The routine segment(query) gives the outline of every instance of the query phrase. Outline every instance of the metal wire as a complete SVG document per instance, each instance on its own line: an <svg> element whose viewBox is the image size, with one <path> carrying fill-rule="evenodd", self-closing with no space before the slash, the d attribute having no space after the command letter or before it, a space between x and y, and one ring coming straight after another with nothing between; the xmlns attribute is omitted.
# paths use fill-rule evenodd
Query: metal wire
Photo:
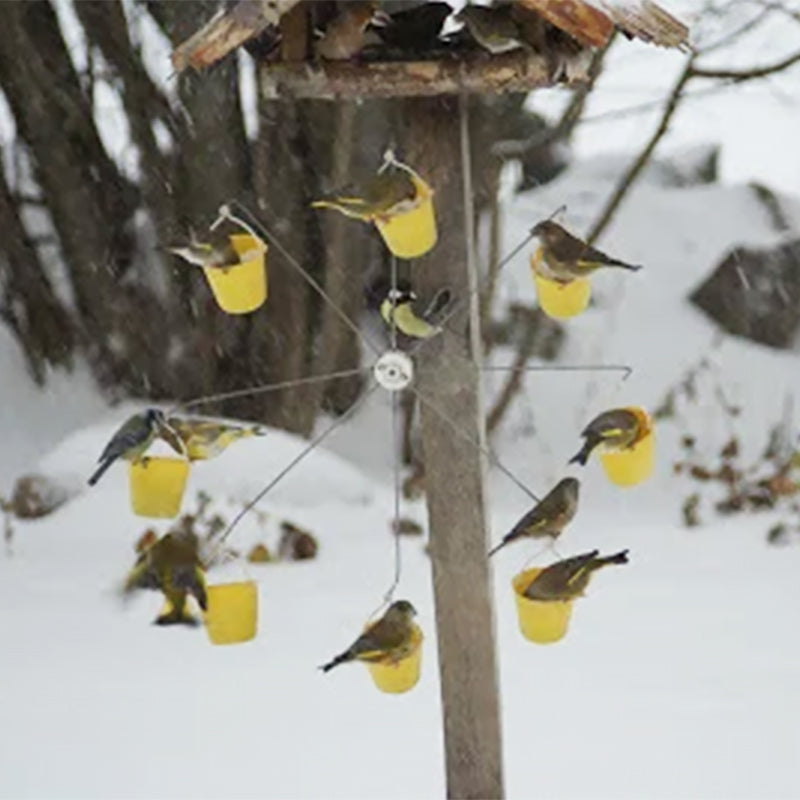
<svg viewBox="0 0 800 800"><path fill-rule="evenodd" d="M361 397L329 427L314 439L250 501L240 511L219 538L218 547L223 543L238 524L289 472L316 448L332 433L353 415L358 408L375 392L379 385L375 383L367 389Z"/></svg>
<svg viewBox="0 0 800 800"><path fill-rule="evenodd" d="M509 469L505 466L488 446L484 447L476 441L424 394L413 386L409 386L411 390L420 402L426 405L464 439L472 444L485 456L519 488L530 498L537 503L540 502L540 498L531 490Z"/></svg>
<svg viewBox="0 0 800 800"><path fill-rule="evenodd" d="M532 365L523 367L509 366L484 366L480 367L481 371L488 372L543 372L556 371L572 372L595 371L607 371L624 372L623 376L620 380L625 381L633 372L633 367L626 365L556 365L552 366L538 365Z"/></svg>
<svg viewBox="0 0 800 800"><path fill-rule="evenodd" d="M400 446L398 428L398 392L394 391L392 395L392 412L391 416L392 434L393 466L394 512L393 532L394 536L394 574L392 583L384 596L384 603L389 604L392 600L396 589L399 584L402 573L402 557L399 526L400 510Z"/></svg>
<svg viewBox="0 0 800 800"><path fill-rule="evenodd" d="M187 409L208 403L249 396L276 391L287 388L340 378L349 377L369 371L372 367L364 367L340 371L322 375L309 376L304 378L289 380L271 384L261 384L253 387L216 394L203 396L179 403L168 410L167 415L183 409Z"/></svg>

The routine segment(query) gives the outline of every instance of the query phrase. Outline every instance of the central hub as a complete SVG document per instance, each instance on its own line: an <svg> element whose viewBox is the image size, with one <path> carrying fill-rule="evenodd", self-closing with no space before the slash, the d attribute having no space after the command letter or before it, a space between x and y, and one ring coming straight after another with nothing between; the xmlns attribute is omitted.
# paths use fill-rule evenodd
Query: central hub
<svg viewBox="0 0 800 800"><path fill-rule="evenodd" d="M411 383L414 373L413 362L408 355L398 350L390 350L382 355L373 366L373 373L377 381L383 388L393 392L404 389Z"/></svg>

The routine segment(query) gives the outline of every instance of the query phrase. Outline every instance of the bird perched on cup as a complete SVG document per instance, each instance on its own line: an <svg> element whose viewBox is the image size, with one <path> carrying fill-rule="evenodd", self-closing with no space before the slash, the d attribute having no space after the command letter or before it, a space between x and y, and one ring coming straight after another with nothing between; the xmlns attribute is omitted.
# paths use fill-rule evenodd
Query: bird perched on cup
<svg viewBox="0 0 800 800"><path fill-rule="evenodd" d="M174 531L167 534L145 549L138 558L135 565L126 577L123 588L123 596L127 596L134 591L146 589L162 591L169 607L154 620L155 624L163 625L184 624L194 625L198 621L187 611L187 599L191 594L203 611L207 610L207 597L204 570L199 554L199 543L196 535L189 531Z"/></svg>
<svg viewBox="0 0 800 800"><path fill-rule="evenodd" d="M527 47L527 43L523 40L520 29L512 14L512 6L508 4L496 6L483 6L467 4L454 17L455 21L463 23L471 36L479 45L492 54L501 54L515 49Z"/></svg>
<svg viewBox="0 0 800 800"><path fill-rule="evenodd" d="M393 602L382 617L370 625L347 649L320 668L324 673L341 664L356 660L368 662L378 662L387 661L395 663L410 654L413 645L414 633L413 618L417 615L414 607L407 599Z"/></svg>
<svg viewBox="0 0 800 800"><path fill-rule="evenodd" d="M544 220L535 225L530 233L540 239L540 246L534 269L544 278L564 283L568 283L575 279L587 277L598 269L605 267L612 267L635 271L641 270L641 265L633 265L611 257L589 245L552 220Z"/></svg>
<svg viewBox="0 0 800 800"><path fill-rule="evenodd" d="M643 434L641 417L630 408L619 408L603 412L592 420L584 429L581 434L585 441L580 451L570 459L568 463L577 463L584 467L593 451L602 444L610 448L621 450L632 446Z"/></svg>
<svg viewBox="0 0 800 800"><path fill-rule="evenodd" d="M567 477L559 481L551 491L516 523L510 532L503 537L502 541L489 552L489 558L510 543L526 538L550 538L554 541L572 520L578 509L580 482L575 477Z"/></svg>
<svg viewBox="0 0 800 800"><path fill-rule="evenodd" d="M415 206L417 201L417 188L409 171L389 163L364 183L362 187L349 191L345 190L313 202L311 206L315 208L332 208L347 216L365 221L371 221L377 218L389 218L394 215L409 210Z"/></svg>
<svg viewBox="0 0 800 800"><path fill-rule="evenodd" d="M243 426L231 425L217 421L198 418L170 417L167 421L168 425L178 436L183 443L187 457L192 461L209 459L218 456L232 443L238 439L265 435L266 429L261 426Z"/></svg>
<svg viewBox="0 0 800 800"><path fill-rule="evenodd" d="M206 268L223 268L232 266L240 262L241 258L233 246L228 235L216 229L208 231L200 240L191 230L189 243L182 245L171 246L166 249L170 252L180 257L185 261L195 266Z"/></svg>
<svg viewBox="0 0 800 800"><path fill-rule="evenodd" d="M569 601L583 595L593 574L604 567L614 564L625 564L629 562L627 549L613 555L600 557L598 550L561 560L543 569L528 586L524 593L528 599L540 601Z"/></svg>
<svg viewBox="0 0 800 800"><path fill-rule="evenodd" d="M338 15L328 24L322 36L315 44L314 48L316 55L326 60L349 60L359 53L365 44L367 26L375 19L385 21L386 15L378 11L376 2L357 0L351 0L342 4L342 8Z"/></svg>
<svg viewBox="0 0 800 800"><path fill-rule="evenodd" d="M378 36L386 45L402 50L423 53L436 45L445 20L454 10L447 2L422 2L417 6L385 15L383 19L373 19L371 26Z"/></svg>
<svg viewBox="0 0 800 800"><path fill-rule="evenodd" d="M98 459L99 465L88 481L89 486L94 486L113 463L120 458L133 463L140 461L146 451L157 437L161 437L180 453L180 443L175 434L169 427L162 411L151 408L142 413L131 416L115 433L109 441Z"/></svg>
<svg viewBox="0 0 800 800"><path fill-rule="evenodd" d="M413 305L418 298L407 282L401 282L396 289L390 289L387 295L381 304L380 311L382 317L390 329L394 326L396 330L408 337L418 339L427 339L437 335L444 330L443 326L432 323L449 305L452 295L449 289L445 288L438 291L429 305L421 315L416 314Z"/></svg>

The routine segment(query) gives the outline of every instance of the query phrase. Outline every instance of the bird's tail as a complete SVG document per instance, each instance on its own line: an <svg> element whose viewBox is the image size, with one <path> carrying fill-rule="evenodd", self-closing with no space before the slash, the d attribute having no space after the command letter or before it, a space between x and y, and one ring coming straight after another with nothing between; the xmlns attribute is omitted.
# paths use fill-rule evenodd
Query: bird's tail
<svg viewBox="0 0 800 800"><path fill-rule="evenodd" d="M568 464L576 463L582 466L585 466L592 452L599 444L601 440L599 437L587 436L580 451L568 461Z"/></svg>
<svg viewBox="0 0 800 800"><path fill-rule="evenodd" d="M93 486L97 483L106 471L113 463L115 459L108 459L100 463L100 464L96 470L88 480L88 485Z"/></svg>
<svg viewBox="0 0 800 800"><path fill-rule="evenodd" d="M625 564L629 563L628 554L628 548L613 555L597 558L595 563L597 569L613 564Z"/></svg>
<svg viewBox="0 0 800 800"><path fill-rule="evenodd" d="M508 544L515 540L517 537L512 535L508 535L502 539L500 543L490 550L487 557L492 557L496 553L503 548Z"/></svg>
<svg viewBox="0 0 800 800"><path fill-rule="evenodd" d="M352 660L352 657L349 650L348 650L335 657L328 663L320 667L323 672L327 672L341 664Z"/></svg>
<svg viewBox="0 0 800 800"><path fill-rule="evenodd" d="M624 269L631 271L638 271L642 269L642 265L634 265L624 262L618 260L614 260L610 262L610 266L612 266Z"/></svg>
<svg viewBox="0 0 800 800"><path fill-rule="evenodd" d="M370 214L365 211L365 200L358 198L340 197L317 200L311 203L311 208L328 208L336 210L349 217L361 220L369 220Z"/></svg>

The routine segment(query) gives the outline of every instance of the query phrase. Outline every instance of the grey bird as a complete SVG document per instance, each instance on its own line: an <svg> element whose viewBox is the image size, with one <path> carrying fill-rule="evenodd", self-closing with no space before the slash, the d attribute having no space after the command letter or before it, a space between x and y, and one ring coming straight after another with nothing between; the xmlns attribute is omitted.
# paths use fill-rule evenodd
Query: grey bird
<svg viewBox="0 0 800 800"><path fill-rule="evenodd" d="M166 430L166 424L163 412L157 409L148 409L143 413L131 416L116 432L106 446L99 459L99 465L88 481L89 486L94 486L113 463L120 458L133 462L139 461L159 433Z"/></svg>
<svg viewBox="0 0 800 800"><path fill-rule="evenodd" d="M533 227L531 234L539 238L541 245L542 262L538 266L543 277L562 282L567 282L584 277L603 267L615 267L633 271L641 269L641 265L633 265L611 257L589 245L552 220L543 220Z"/></svg>
<svg viewBox="0 0 800 800"><path fill-rule="evenodd" d="M563 479L538 503L520 519L500 543L489 552L490 557L507 545L523 538L557 538L574 517L578 508L580 483L576 478L568 477Z"/></svg>
<svg viewBox="0 0 800 800"><path fill-rule="evenodd" d="M641 431L641 423L639 418L632 410L625 408L610 410L602 413L593 419L585 428L581 434L585 441L581 449L568 463L586 464L591 453L602 443L619 449L629 447L639 438Z"/></svg>
<svg viewBox="0 0 800 800"><path fill-rule="evenodd" d="M523 593L527 598L540 601L568 601L583 595L594 572L608 565L628 563L627 549L613 555L600 557L598 550L561 560L549 566L540 572Z"/></svg>
<svg viewBox="0 0 800 800"><path fill-rule="evenodd" d="M370 662L387 660L398 661L410 652L413 635L413 618L417 615L414 607L408 600L400 600L393 603L380 619L371 625L342 653L320 668L324 673L341 664L355 660Z"/></svg>

